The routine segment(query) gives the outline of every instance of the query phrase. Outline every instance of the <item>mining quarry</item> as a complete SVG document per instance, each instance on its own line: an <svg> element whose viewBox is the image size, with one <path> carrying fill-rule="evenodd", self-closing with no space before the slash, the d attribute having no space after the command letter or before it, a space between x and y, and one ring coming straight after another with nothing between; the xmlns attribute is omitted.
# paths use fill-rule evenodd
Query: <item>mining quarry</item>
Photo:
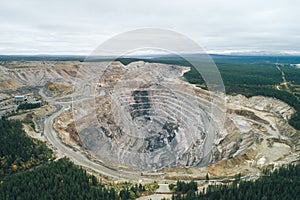
<svg viewBox="0 0 300 200"><path fill-rule="evenodd" d="M215 179L220 179L240 173L245 177L250 179L259 176L262 169L272 168L299 160L299 132L287 123L295 110L287 104L274 98L255 96L250 98L240 95L232 96L205 90L184 80L183 74L190 69L184 66L154 63L150 63L139 61L124 65L119 62L40 61L8 61L0 63L0 90L1 116L15 111L15 106L11 101L15 96L30 94L45 102L42 107L14 114L14 118L27 118L29 113L34 125L33 127L24 124L24 128L29 135L44 141L53 149L57 157L67 156L77 164L81 165L93 171L115 179L157 179L166 180L187 179L203 179L207 173Z"/></svg>

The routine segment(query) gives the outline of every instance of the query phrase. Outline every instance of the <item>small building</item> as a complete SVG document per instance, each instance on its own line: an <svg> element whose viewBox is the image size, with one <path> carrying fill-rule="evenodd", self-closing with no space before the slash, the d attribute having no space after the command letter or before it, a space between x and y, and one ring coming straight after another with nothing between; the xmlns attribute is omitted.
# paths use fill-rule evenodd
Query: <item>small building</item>
<svg viewBox="0 0 300 200"><path fill-rule="evenodd" d="M24 97L26 96L22 95L20 96L15 96L13 101L17 103L19 103L24 102L26 98Z"/></svg>

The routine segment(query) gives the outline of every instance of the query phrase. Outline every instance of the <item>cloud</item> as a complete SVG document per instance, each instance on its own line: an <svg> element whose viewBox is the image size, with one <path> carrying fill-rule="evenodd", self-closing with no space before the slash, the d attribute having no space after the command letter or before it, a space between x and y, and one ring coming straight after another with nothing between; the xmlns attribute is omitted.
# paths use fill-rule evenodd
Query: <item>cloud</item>
<svg viewBox="0 0 300 200"><path fill-rule="evenodd" d="M189 0L185 1L179 0L166 1L152 0L105 1L101 0L73 1L69 0L65 1L53 0L49 2L34 0L17 0L0 2L0 54L25 54L51 53L86 54L90 52L103 42L116 34L139 28L150 27L170 29L188 36L209 51L252 51L293 52L300 51L300 28L299 24L300 14L298 10L300 2L295 0L278 1L263 1L255 0L251 1L219 0Z"/></svg>

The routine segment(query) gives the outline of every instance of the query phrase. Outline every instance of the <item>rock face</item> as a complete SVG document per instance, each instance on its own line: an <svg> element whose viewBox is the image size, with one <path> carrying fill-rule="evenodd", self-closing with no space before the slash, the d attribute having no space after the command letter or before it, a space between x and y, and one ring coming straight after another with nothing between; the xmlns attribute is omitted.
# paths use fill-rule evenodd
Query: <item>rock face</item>
<svg viewBox="0 0 300 200"><path fill-rule="evenodd" d="M72 93L73 86L75 83L77 78L84 76L84 77L88 77L95 73L90 70L85 71L81 70L79 75L78 70L79 68L85 65L92 66L96 63L83 63L76 61L61 62L55 61L11 61L9 62L0 62L0 89L4 91L13 90L20 88L28 87L44 87L49 93L49 95L60 97L68 95Z"/></svg>
<svg viewBox="0 0 300 200"><path fill-rule="evenodd" d="M95 99L93 102L89 100L73 104L77 118L76 124L84 146L105 161L145 169L160 168L178 166L202 166L227 158L236 156L250 147L267 139L280 137L285 140L290 140L289 135L298 132L288 125L287 120L295 111L286 104L273 98L259 97L246 98L242 95L234 96L227 96L226 99L221 96L196 87L183 81L179 78L187 69L183 67L161 64L137 62L124 66L116 61L103 70L93 90Z"/></svg>
<svg viewBox="0 0 300 200"><path fill-rule="evenodd" d="M117 62L108 66L99 79L99 87L95 89L96 102L94 107L90 107L90 102L75 104L74 108L78 117L78 125L79 133L86 148L100 156L125 165L134 166L140 168L158 168L182 165L196 166L204 162L205 156L209 157L211 155L205 155L204 147L208 134L212 137L220 134L221 130L217 125L219 116L215 116L211 111L211 97L209 92L205 91L201 91L201 96L197 94L197 88L179 79L180 75L187 69L183 67L168 65L144 63L145 62L137 62L124 66L121 63ZM96 112L96 118L94 118L86 114ZM87 126L86 119L89 119L90 125ZM210 144L208 148L212 148Z"/></svg>

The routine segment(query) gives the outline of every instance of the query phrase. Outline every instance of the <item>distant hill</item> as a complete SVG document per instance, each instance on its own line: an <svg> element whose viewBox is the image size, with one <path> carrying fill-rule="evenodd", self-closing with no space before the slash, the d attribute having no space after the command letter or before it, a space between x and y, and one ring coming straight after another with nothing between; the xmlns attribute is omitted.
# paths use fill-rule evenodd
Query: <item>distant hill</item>
<svg viewBox="0 0 300 200"><path fill-rule="evenodd" d="M0 55L0 61L41 61L45 60L50 61L82 61L84 60L86 56L76 55Z"/></svg>
<svg viewBox="0 0 300 200"><path fill-rule="evenodd" d="M291 64L296 64L300 63L300 56L275 55L228 55L212 54L208 55L217 63L245 64L270 64L274 63ZM22 60L27 61L39 61L43 60L52 61L84 61L87 56L83 55L0 55L0 61L18 61ZM156 54L158 55L128 56L123 56L117 59L124 60L143 60L153 62L157 61L158 62L176 61L185 60L178 55L172 54ZM194 59L198 57L200 58L202 54L183 54L185 58L192 58ZM108 56L101 56L96 58L95 61L109 60L114 57Z"/></svg>

